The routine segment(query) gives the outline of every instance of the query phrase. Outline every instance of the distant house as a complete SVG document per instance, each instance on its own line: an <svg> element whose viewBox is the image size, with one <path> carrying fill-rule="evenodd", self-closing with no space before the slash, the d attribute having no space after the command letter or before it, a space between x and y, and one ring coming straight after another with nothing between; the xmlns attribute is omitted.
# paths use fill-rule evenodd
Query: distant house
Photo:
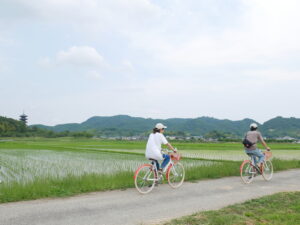
<svg viewBox="0 0 300 225"><path fill-rule="evenodd" d="M176 137L174 136L167 136L166 138L170 140L176 140Z"/></svg>
<svg viewBox="0 0 300 225"><path fill-rule="evenodd" d="M286 140L290 141L297 140L295 138L288 136L284 136L286 137L280 137L275 139L278 140Z"/></svg>

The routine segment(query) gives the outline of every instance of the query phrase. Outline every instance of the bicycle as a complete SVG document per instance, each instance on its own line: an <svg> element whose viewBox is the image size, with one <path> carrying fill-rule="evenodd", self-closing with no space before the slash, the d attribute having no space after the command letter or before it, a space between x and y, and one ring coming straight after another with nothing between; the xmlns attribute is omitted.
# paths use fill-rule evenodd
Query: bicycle
<svg viewBox="0 0 300 225"><path fill-rule="evenodd" d="M268 181L272 179L273 173L273 167L272 163L270 159L272 157L272 153L270 151L266 151L262 153L265 155L265 159L260 169L255 163L254 158L255 156L251 154L247 154L251 157L250 160L244 160L240 167L240 176L244 183L248 184L252 182L255 176L260 175L262 175L264 179L264 180Z"/></svg>
<svg viewBox="0 0 300 225"><path fill-rule="evenodd" d="M178 161L181 159L181 155L179 153L175 153L170 155L170 161L167 166L163 169L162 173L159 172L154 159L149 159L151 162L151 164L144 164L139 167L135 172L134 177L134 181L136 189L142 194L146 194L152 191L155 185L155 184L162 183L164 178L162 177L164 173L168 183L172 188L176 188L180 187L183 183L185 175L185 171L183 165ZM168 150L167 153L171 153Z"/></svg>

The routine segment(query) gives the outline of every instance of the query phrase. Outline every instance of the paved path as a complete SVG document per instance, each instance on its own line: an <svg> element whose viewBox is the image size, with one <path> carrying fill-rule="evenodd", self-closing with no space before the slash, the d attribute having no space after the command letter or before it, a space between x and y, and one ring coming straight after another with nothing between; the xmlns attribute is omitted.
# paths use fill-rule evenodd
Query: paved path
<svg viewBox="0 0 300 225"><path fill-rule="evenodd" d="M180 189L173 189L167 185L161 185L153 190L150 194L144 195L139 194L135 189L121 190L105 192L92 193L69 198L49 199L12 203L0 204L0 225L103 225L116 225L155 224L173 218L191 214L198 211L213 209L218 209L228 205L245 201L245 200L284 191L300 191L300 170L290 170L282 172L275 173L273 179L268 182L264 181L261 177L257 177L251 184L247 185L243 184L239 177L232 177L213 180L207 180L194 183L185 183Z"/></svg>

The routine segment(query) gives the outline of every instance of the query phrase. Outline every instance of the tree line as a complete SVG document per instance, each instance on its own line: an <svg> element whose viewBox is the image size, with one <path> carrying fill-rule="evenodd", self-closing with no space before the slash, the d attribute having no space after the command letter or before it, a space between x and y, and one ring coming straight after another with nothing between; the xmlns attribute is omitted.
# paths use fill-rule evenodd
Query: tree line
<svg viewBox="0 0 300 225"><path fill-rule="evenodd" d="M45 137L49 138L62 137L91 137L94 135L91 133L86 131L72 132L68 131L56 132L36 127L36 126L31 127L27 126L24 122L0 116L0 137Z"/></svg>

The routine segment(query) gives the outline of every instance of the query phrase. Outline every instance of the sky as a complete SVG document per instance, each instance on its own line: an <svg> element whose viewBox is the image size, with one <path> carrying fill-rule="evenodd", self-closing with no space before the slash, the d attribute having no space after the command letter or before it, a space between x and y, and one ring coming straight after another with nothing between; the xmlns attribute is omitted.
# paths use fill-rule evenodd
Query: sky
<svg viewBox="0 0 300 225"><path fill-rule="evenodd" d="M300 118L300 16L299 12L300 2L295 0L117 0L0 0L0 115L17 119L24 111L28 118L29 124L38 124L53 125L65 123L80 123L93 116L110 116L122 114L146 118L192 118L207 116L222 119L240 120L246 118L250 118L262 123L277 116Z"/></svg>

